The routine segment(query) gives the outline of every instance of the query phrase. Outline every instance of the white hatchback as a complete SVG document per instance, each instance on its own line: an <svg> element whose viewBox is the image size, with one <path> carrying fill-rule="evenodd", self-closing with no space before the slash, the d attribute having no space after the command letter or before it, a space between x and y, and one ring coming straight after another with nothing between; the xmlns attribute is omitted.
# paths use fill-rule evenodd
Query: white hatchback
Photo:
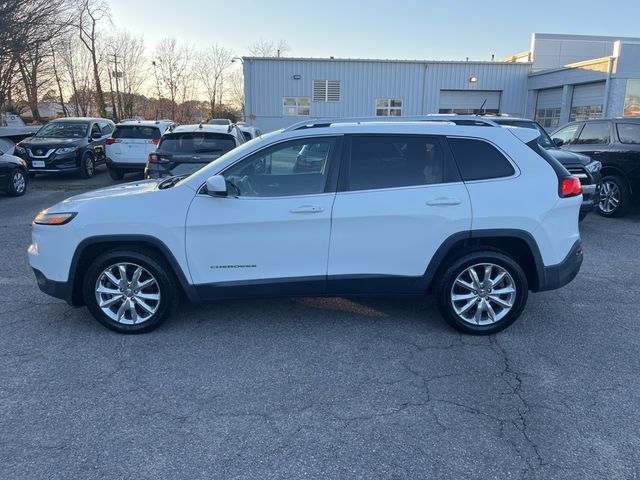
<svg viewBox="0 0 640 480"><path fill-rule="evenodd" d="M173 129L176 124L171 120L143 121L128 120L118 123L111 137L106 140L105 148L106 152L106 161L109 173L114 180L121 180L126 172L143 172L150 152L154 151L158 145L161 137L164 133Z"/></svg>
<svg viewBox="0 0 640 480"><path fill-rule="evenodd" d="M537 130L459 126L448 122L308 121L242 144L191 175L131 183L77 195L41 212L34 221L29 259L41 290L75 305L86 305L95 318L108 328L125 333L149 332L167 318L181 297L196 301L233 297L281 296L435 295L441 314L455 329L472 334L490 334L505 328L518 318L526 304L528 292L559 288L577 276L583 258L578 226L581 191L580 182L536 143Z"/></svg>

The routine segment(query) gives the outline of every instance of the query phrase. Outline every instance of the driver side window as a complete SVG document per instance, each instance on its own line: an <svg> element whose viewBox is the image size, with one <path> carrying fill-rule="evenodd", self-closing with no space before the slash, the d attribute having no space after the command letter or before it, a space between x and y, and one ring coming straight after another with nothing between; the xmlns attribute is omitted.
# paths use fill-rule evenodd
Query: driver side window
<svg viewBox="0 0 640 480"><path fill-rule="evenodd" d="M279 144L261 151L243 160L223 173L227 183L229 194L244 197L269 197L316 194L324 192L325 188L330 160L336 145L336 138L315 138L290 141Z"/></svg>

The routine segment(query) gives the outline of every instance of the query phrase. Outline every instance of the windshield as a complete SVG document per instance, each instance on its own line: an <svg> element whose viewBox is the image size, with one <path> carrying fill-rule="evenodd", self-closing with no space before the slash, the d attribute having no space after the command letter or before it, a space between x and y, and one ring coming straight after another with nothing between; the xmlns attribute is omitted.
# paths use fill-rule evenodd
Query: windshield
<svg viewBox="0 0 640 480"><path fill-rule="evenodd" d="M88 137L89 133L89 123L79 122L50 122L38 131L35 136L38 137L61 138L81 138Z"/></svg>
<svg viewBox="0 0 640 480"><path fill-rule="evenodd" d="M540 131L540 137L537 138L539 145L546 149L551 148L556 146L546 131L537 122L529 120L499 120L498 124L503 125L532 129Z"/></svg>
<svg viewBox="0 0 640 480"><path fill-rule="evenodd" d="M170 153L184 154L191 153L224 153L229 151L236 147L235 139L231 135L203 132L186 132L182 133L175 133L163 136L159 148L165 152Z"/></svg>

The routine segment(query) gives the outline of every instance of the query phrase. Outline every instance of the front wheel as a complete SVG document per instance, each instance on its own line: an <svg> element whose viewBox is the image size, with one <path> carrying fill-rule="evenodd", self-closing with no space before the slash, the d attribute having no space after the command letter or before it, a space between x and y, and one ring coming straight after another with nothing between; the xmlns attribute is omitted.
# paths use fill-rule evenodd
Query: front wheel
<svg viewBox="0 0 640 480"><path fill-rule="evenodd" d="M79 171L81 178L87 179L93 177L95 173L95 160L92 154L86 153L82 158L80 165L80 171Z"/></svg>
<svg viewBox="0 0 640 480"><path fill-rule="evenodd" d="M16 168L10 175L9 182L9 187L8 191L9 195L14 196L20 196L25 194L27 189L28 179L27 173L20 168Z"/></svg>
<svg viewBox="0 0 640 480"><path fill-rule="evenodd" d="M479 335L493 334L507 328L519 317L526 303L528 295L528 285L526 275L514 259L498 251L484 250L472 252L454 261L447 267L439 278L436 293L439 310L444 318L453 328L464 333Z"/></svg>
<svg viewBox="0 0 640 480"><path fill-rule="evenodd" d="M91 313L103 326L120 333L143 333L155 329L170 315L178 300L178 287L172 274L162 260L138 251L116 250L100 255L89 267L84 278L84 300Z"/></svg>
<svg viewBox="0 0 640 480"><path fill-rule="evenodd" d="M616 175L603 177L600 193L600 200L597 207L599 214L606 217L619 217L625 214L630 202L630 193L628 185L626 181L623 177Z"/></svg>

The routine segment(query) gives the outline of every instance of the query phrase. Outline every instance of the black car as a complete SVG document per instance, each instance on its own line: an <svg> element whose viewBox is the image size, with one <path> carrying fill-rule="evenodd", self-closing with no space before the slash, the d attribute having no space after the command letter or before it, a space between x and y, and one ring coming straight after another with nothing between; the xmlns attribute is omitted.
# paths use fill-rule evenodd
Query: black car
<svg viewBox="0 0 640 480"><path fill-rule="evenodd" d="M19 196L26 193L28 181L28 169L25 161L15 156L4 153L0 151L0 190L5 192L9 195L14 196Z"/></svg>
<svg viewBox="0 0 640 480"><path fill-rule="evenodd" d="M580 210L579 219L582 220L589 212L593 210L600 200L600 192L602 179L600 174L601 164L597 161L584 154L568 152L559 148L552 140L548 133L535 121L528 119L523 119L511 117L490 117L490 120L501 125L535 129L541 133L538 142L548 153L562 164L574 176L579 177L583 191L583 202Z"/></svg>
<svg viewBox="0 0 640 480"><path fill-rule="evenodd" d="M149 154L147 164L145 168L145 178L159 178L167 176L183 175L192 173L241 144L245 141L242 132L234 125L223 126L219 125L185 125L176 127L169 133L165 133L161 138L157 149Z"/></svg>
<svg viewBox="0 0 640 480"><path fill-rule="evenodd" d="M609 119L598 119L572 122L554 131L551 135L555 143L563 149L588 155L602 163L602 188L598 206L598 210L601 215L608 217L615 217L624 215L628 209L633 199L640 199L640 117L625 117Z"/></svg>
<svg viewBox="0 0 640 480"><path fill-rule="evenodd" d="M51 121L43 127L33 136L18 143L15 148L15 154L27 162L30 176L40 173L77 172L82 178L89 178L94 175L96 166L105 162L105 156L104 147L106 138L110 136L114 128L114 123L108 119L94 118L62 118Z"/></svg>

